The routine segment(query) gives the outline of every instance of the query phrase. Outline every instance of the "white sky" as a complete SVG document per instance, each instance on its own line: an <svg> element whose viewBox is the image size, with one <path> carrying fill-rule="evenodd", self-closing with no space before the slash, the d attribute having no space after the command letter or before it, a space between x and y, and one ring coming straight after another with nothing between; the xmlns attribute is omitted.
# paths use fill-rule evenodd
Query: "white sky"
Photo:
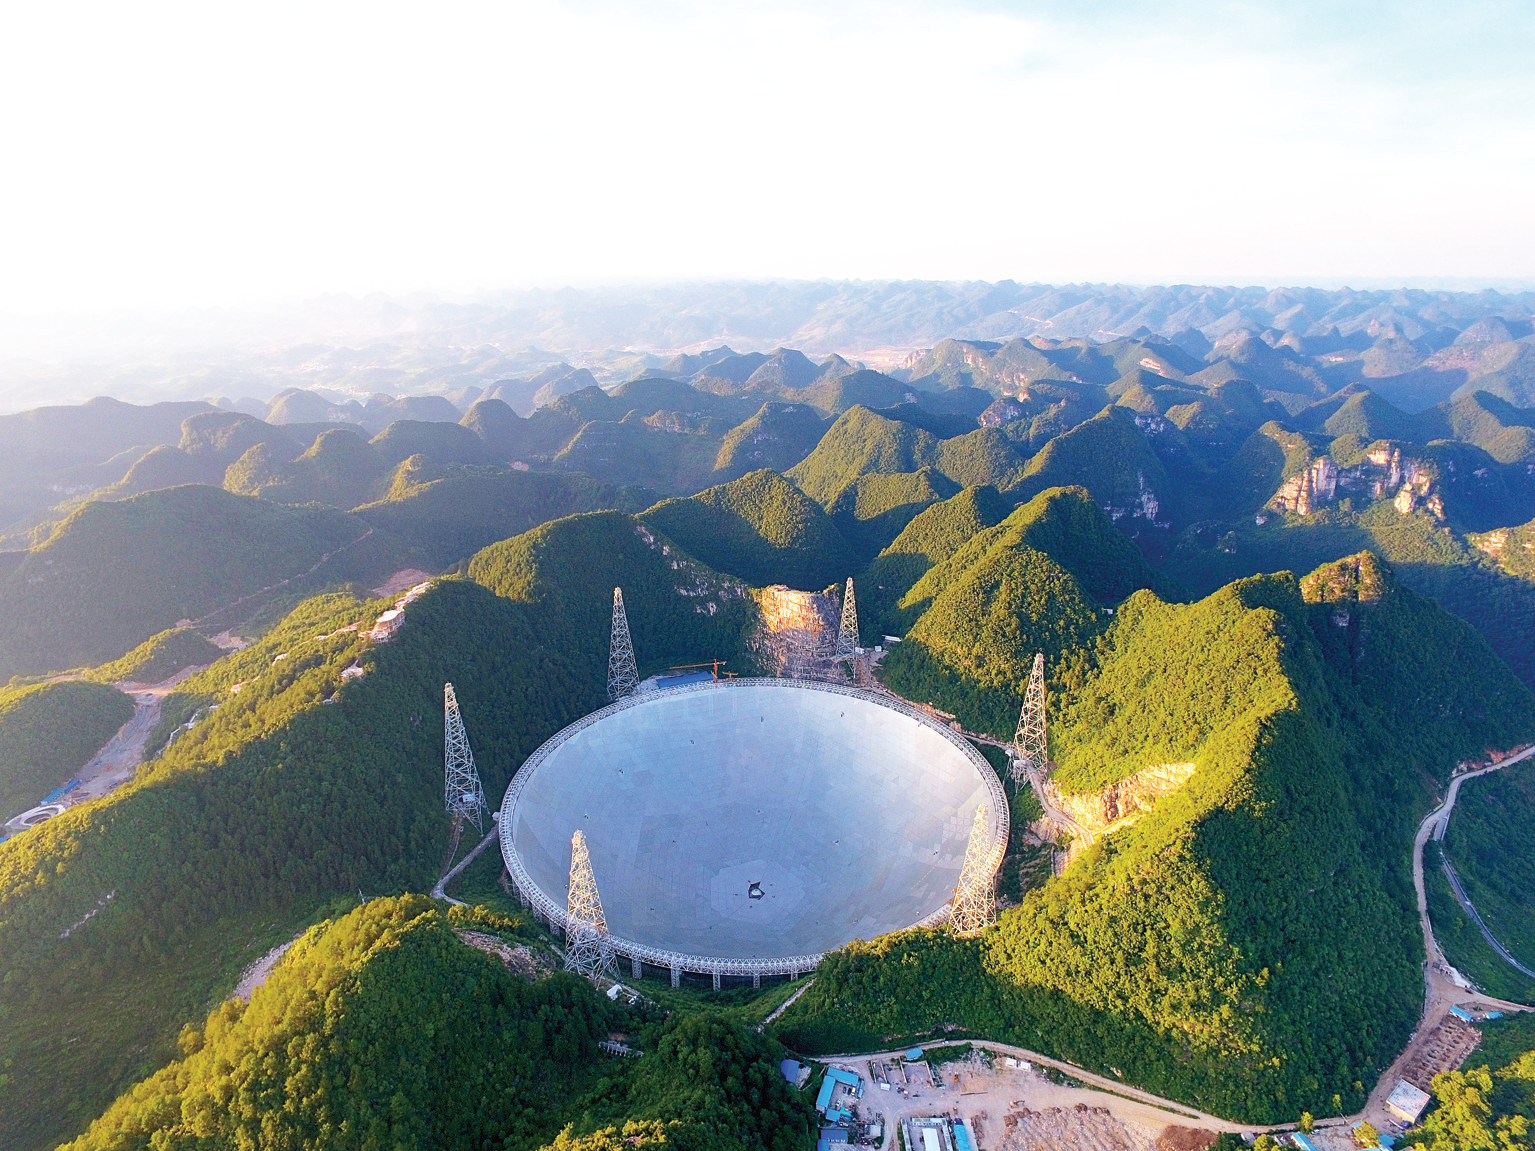
<svg viewBox="0 0 1535 1151"><path fill-rule="evenodd" d="M56 0L0 8L0 310L229 303L326 291L450 290L696 277L967 278L1072 281L1296 283L1447 277L1502 282L1535 278L1535 7L1526 3L1120 3L564 3L76 3Z"/></svg>

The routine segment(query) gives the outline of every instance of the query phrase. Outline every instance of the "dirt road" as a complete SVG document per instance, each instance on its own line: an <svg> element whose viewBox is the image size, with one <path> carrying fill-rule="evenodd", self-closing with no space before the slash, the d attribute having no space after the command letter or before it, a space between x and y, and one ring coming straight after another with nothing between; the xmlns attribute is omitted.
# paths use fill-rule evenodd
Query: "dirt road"
<svg viewBox="0 0 1535 1151"><path fill-rule="evenodd" d="M445 894L445 886L455 878L479 855L492 843L498 840L500 831L499 823L493 823L491 831L456 865L442 876L430 892L431 898L442 899L452 904L462 905L463 902Z"/></svg>
<svg viewBox="0 0 1535 1151"><path fill-rule="evenodd" d="M130 696L134 704L134 714L86 766L76 773L83 783L69 795L71 805L104 795L131 778L142 761L148 736L158 721L164 698L178 685L201 668L190 667L155 685L121 683L113 685Z"/></svg>

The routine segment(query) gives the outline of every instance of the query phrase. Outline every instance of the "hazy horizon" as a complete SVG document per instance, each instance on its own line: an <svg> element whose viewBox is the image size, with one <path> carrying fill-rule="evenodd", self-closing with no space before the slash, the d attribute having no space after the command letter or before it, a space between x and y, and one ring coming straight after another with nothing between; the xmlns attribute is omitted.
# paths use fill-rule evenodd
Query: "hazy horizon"
<svg viewBox="0 0 1535 1151"><path fill-rule="evenodd" d="M331 293L483 297L530 286L827 279L1251 285L1527 285L1535 274L1535 230L1526 207L1535 184L1534 77L1520 60L1535 14L1517 3L1325 5L1194 1L1148 9L1112 3L626 4L589 2L466 5L428 15L394 5L118 8L97 4L12 10L4 20L0 149L12 176L0 190L0 311L16 316L286 304Z"/></svg>

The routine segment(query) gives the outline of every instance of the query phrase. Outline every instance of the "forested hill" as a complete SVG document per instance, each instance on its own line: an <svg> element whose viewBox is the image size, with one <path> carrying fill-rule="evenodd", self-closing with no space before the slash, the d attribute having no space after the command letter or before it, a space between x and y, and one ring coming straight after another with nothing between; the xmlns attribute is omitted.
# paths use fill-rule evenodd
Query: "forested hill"
<svg viewBox="0 0 1535 1151"><path fill-rule="evenodd" d="M635 1147L717 1148L721 1151L798 1151L812 1147L810 1104L786 1085L777 1067L782 1049L733 1022L695 1015L662 1020L610 1004L584 980L561 972L529 982L496 956L463 943L452 925L515 947L524 925L504 917L442 912L431 899L380 899L312 930L293 947L248 1004L232 999L178 1037L182 1056L126 1093L69 1148L73 1151L102 1151L200 1144L285 1147L300 1151L329 1151L361 1146L476 1148L517 1151L578 1146L596 1151ZM641 1057L631 1062L603 1053L597 1045L615 1031L629 1034Z"/></svg>
<svg viewBox="0 0 1535 1151"><path fill-rule="evenodd" d="M811 357L793 348L739 354L728 348L629 365L627 379L562 364L440 396L373 396L353 403L292 388L265 404L132 406L109 401L3 417L0 439L17 439L6 552L0 556L0 672L34 674L109 659L183 619L258 631L315 590L384 584L396 571L448 571L488 545L564 515L591 510L654 511L685 547L746 582L821 585L867 569L920 513L970 487L993 488L1013 507L1053 487L1081 486L1158 571L1165 593L1194 598L1245 574L1309 568L1367 547L1390 559L1402 580L1481 628L1504 659L1535 683L1535 602L1519 558L1520 527L1535 520L1535 444L1529 318L1513 300L1284 292L1262 299L1226 292L1227 312L1210 316L1211 294L1090 292L1077 303L1129 308L1145 322L1079 339L1030 333L942 339L883 373L836 355ZM58 620L62 602L85 606L77 624ZM202 533L192 520L229 526Z"/></svg>
<svg viewBox="0 0 1535 1151"><path fill-rule="evenodd" d="M364 634L389 602L336 593L307 601L255 643L189 678L169 697L149 747L154 758L131 784L0 845L0 952L6 956L6 979L0 982L0 1050L13 1062L0 1101L0 1146L35 1149L76 1133L119 1092L173 1055L176 1031L228 992L241 968L340 898L430 888L449 832L441 795L441 685L454 681L488 794L496 801L514 770L545 738L605 701L608 611L614 585L635 589L629 615L643 669L717 656L738 662L753 608L746 587L693 561L647 526L618 512L563 519L482 553L470 568L496 591L468 579L444 580L409 605L397 636L379 645Z"/></svg>
<svg viewBox="0 0 1535 1151"><path fill-rule="evenodd" d="M867 1050L955 1026L1046 1051L1215 1111L1256 1122L1352 1111L1413 1030L1420 1002L1422 949L1407 861L1416 816L1430 805L1428 781L1443 781L1457 761L1535 737L1530 691L1495 660L1473 630L1405 589L1371 556L1361 556L1297 582L1291 575L1243 580L1189 606L1171 605L1142 590L1123 603L1095 648L1090 667L1052 714L1051 741L1062 789L1091 792L1152 764L1192 762L1193 778L1133 824L1089 848L1061 878L1032 891L979 940L920 930L849 946L823 962L814 985L779 1023L785 1040L802 1051Z"/></svg>
<svg viewBox="0 0 1535 1151"><path fill-rule="evenodd" d="M405 902L343 922L357 898L427 890L442 865L441 688L454 682L491 800L540 742L604 702L610 597L622 585L642 674L715 658L749 674L760 651L758 589L778 582L814 592L855 578L864 643L885 648L877 673L893 691L953 713L967 729L1010 737L1033 653L1046 653L1057 784L1082 797L1155 765L1195 765L1188 783L1031 890L977 941L921 932L857 944L832 957L781 1027L801 1050L878 1046L953 1024L1053 1052L1218 1112L1255 1120L1351 1110L1412 1027L1421 957L1405 863L1410 828L1454 763L1535 738L1534 409L1523 408L1524 320L1479 312L1449 334L1398 311L1363 322L1191 335L943 340L883 374L835 355L717 350L669 359L610 385L569 363L436 404L382 396L353 407L294 390L258 411L95 404L6 418L43 433L7 513L13 550L0 555L0 674L20 676L0 703L17 797L90 756L129 705L106 685L212 663L170 692L134 781L0 845L0 1145L32 1151L79 1135L135 1082L154 1106L120 1102L88 1139L166 1143L178 1113L224 1138L247 1121L235 1097L177 1094L222 1075L218 1060L280 1041L321 1056L327 1017L290 982L292 1013L201 1025L247 963L316 920L337 921L294 971L382 1012L368 996L429 953L473 1011L490 1010L456 979L470 973L509 1022L530 1003L475 970L431 914ZM596 1084L565 1075L559 1053L528 1108L527 1148L543 1147L577 1116L670 1123L679 1113L645 1103L644 1073ZM430 580L391 639L368 634L402 589ZM217 1036L208 1059L175 1043L185 1023ZM53 759L32 757L36 731L71 726ZM371 1124L383 1112L367 1090L352 1100ZM37 684L66 668L101 682ZM294 1083L295 1116L324 1108Z"/></svg>

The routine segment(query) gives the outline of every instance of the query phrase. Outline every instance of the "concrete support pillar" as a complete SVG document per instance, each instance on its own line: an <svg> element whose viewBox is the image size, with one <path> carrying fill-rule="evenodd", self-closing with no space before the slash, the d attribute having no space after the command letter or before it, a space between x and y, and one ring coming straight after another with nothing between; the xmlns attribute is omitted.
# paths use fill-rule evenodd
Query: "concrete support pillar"
<svg viewBox="0 0 1535 1151"><path fill-rule="evenodd" d="M717 991L721 989L721 973L717 969L712 972L712 980L713 990Z"/></svg>
<svg viewBox="0 0 1535 1151"><path fill-rule="evenodd" d="M760 989L761 985L761 976L760 972L754 972L753 977L753 985L754 989Z"/></svg>
<svg viewBox="0 0 1535 1151"><path fill-rule="evenodd" d="M674 963L671 967L671 985L674 989L680 987L680 982L682 971L681 967Z"/></svg>
<svg viewBox="0 0 1535 1151"><path fill-rule="evenodd" d="M642 964L641 959L636 955L631 958L631 968L632 978L637 981L642 978Z"/></svg>

